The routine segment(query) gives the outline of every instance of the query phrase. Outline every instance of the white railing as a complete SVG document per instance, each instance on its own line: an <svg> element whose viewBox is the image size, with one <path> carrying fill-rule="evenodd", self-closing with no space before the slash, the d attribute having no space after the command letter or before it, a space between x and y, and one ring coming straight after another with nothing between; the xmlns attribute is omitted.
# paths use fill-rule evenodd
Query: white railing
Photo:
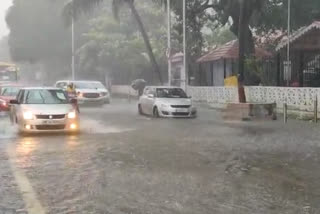
<svg viewBox="0 0 320 214"><path fill-rule="evenodd" d="M213 103L228 103L239 102L238 93L237 88L233 87L188 87L188 91L187 89L188 94L192 96L192 97L195 101Z"/></svg>
<svg viewBox="0 0 320 214"><path fill-rule="evenodd" d="M269 87L259 86L257 87L245 87L245 90L247 102L258 103L276 103L279 109L282 107L284 103L287 103L289 107L295 110L308 111L314 111L314 102L317 97L318 101L320 97L320 88L303 88L281 87ZM219 87L189 87L188 91L195 101L207 102L208 103L226 103L237 102L239 101L237 88Z"/></svg>
<svg viewBox="0 0 320 214"><path fill-rule="evenodd" d="M267 103L273 102L277 103L277 106L280 107L285 103L292 108L303 111L314 111L314 101L320 98L320 88L303 88L281 87L260 87L246 87L245 89L248 102L269 102Z"/></svg>
<svg viewBox="0 0 320 214"><path fill-rule="evenodd" d="M282 108L283 104L287 103L290 108L295 110L308 111L314 111L314 102L317 97L318 101L320 98L320 88L303 88L281 87L270 87L258 86L256 87L245 87L246 98L248 102L257 103L276 103L278 108ZM231 103L235 103L239 102L238 91L237 87L196 87L190 86L187 90L188 94L192 96L193 100L199 102L215 103L220 104ZM137 92L133 90L130 86L122 85L117 85L112 87L113 94L121 94L126 95L130 94L133 96L137 95ZM319 109L320 111L320 105L318 105Z"/></svg>

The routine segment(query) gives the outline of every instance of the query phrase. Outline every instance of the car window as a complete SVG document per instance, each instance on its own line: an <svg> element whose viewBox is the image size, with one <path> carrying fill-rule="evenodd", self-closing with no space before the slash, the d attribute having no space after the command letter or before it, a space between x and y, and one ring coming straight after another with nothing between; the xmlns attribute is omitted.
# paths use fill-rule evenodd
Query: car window
<svg viewBox="0 0 320 214"><path fill-rule="evenodd" d="M105 87L102 83L98 82L74 82L75 88L78 89L105 89Z"/></svg>
<svg viewBox="0 0 320 214"><path fill-rule="evenodd" d="M65 88L63 87L67 84L64 82L60 82L56 84L56 87L59 88Z"/></svg>
<svg viewBox="0 0 320 214"><path fill-rule="evenodd" d="M8 96L13 97L17 96L18 93L20 89L19 87L4 87L3 89L2 87L1 94L3 96Z"/></svg>
<svg viewBox="0 0 320 214"><path fill-rule="evenodd" d="M22 103L25 104L65 104L69 103L68 98L64 91L60 90L53 90L42 89L38 90L27 90L25 93L25 95Z"/></svg>
<svg viewBox="0 0 320 214"><path fill-rule="evenodd" d="M156 96L159 98L187 98L187 96L185 92L180 88L158 88L156 91Z"/></svg>
<svg viewBox="0 0 320 214"><path fill-rule="evenodd" d="M150 88L149 89L148 87L144 89L144 95L148 95Z"/></svg>
<svg viewBox="0 0 320 214"><path fill-rule="evenodd" d="M20 103L22 103L24 92L24 90L20 90L17 96L17 101Z"/></svg>

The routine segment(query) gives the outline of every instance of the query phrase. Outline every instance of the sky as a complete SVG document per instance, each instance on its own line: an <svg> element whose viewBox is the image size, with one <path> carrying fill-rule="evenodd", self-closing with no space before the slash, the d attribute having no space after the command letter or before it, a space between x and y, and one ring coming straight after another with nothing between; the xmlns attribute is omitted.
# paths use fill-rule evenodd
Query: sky
<svg viewBox="0 0 320 214"><path fill-rule="evenodd" d="M8 29L6 25L5 19L6 13L8 9L11 5L12 4L12 0L0 0L0 38L8 34Z"/></svg>

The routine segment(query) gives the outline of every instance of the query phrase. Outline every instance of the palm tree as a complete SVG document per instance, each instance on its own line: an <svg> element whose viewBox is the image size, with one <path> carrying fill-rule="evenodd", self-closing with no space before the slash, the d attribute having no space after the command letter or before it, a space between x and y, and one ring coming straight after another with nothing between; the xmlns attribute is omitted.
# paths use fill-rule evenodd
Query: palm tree
<svg viewBox="0 0 320 214"><path fill-rule="evenodd" d="M150 41L149 37L146 31L140 16L135 6L134 1L135 0L112 0L112 8L115 18L119 19L119 12L121 7L125 5L129 7L133 16L137 23L140 32L143 38L149 58L154 70L158 75L159 80L162 85L163 83L162 77L161 75L160 68L156 60ZM74 16L76 19L81 13L89 11L93 8L97 6L99 4L103 2L103 0L68 0L63 10L63 16L68 19L66 20L71 20L70 17Z"/></svg>

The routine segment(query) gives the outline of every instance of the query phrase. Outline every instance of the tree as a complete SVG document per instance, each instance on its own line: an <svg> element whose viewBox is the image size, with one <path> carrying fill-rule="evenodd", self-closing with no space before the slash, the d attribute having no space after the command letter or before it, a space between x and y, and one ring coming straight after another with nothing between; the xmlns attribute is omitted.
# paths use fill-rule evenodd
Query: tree
<svg viewBox="0 0 320 214"><path fill-rule="evenodd" d="M130 8L124 8L119 15L122 23L118 23L113 17L111 7L107 1L103 6L101 12L93 18L89 20L90 27L88 32L82 35L86 41L82 47L77 52L77 56L79 64L78 71L82 78L91 78L94 76L99 76L105 73L112 78L115 84L126 84L132 80L142 78L151 83L153 79L152 65L150 64L150 60L146 51L143 39L140 35L139 29L135 25L135 21L132 17ZM161 70L165 71L166 65L166 20L164 15L158 7L147 0L140 0L137 10L141 10L140 15L144 20L144 25L148 28L150 41L154 54L158 61Z"/></svg>
<svg viewBox="0 0 320 214"><path fill-rule="evenodd" d="M113 7L113 11L116 18L119 16L119 12L120 10L123 5L127 5L130 9L133 16L136 21L137 24L144 41L148 55L153 66L154 71L158 74L158 77L161 84L163 83L163 82L159 66L154 55L153 51L151 46L149 37L146 31L140 16L134 4L134 0L113 0L112 3ZM102 2L104 0L69 0L64 9L64 16L69 18L73 16L77 17L80 14L91 9Z"/></svg>

